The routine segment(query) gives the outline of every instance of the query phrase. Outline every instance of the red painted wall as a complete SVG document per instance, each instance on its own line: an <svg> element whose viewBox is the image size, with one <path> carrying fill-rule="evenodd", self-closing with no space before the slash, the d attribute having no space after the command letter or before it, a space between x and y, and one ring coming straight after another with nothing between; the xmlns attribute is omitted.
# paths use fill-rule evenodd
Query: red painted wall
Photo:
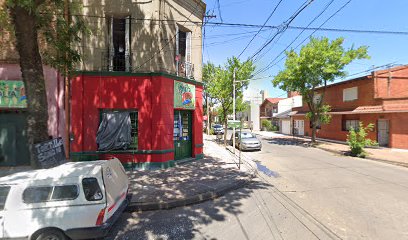
<svg viewBox="0 0 408 240"><path fill-rule="evenodd" d="M167 150L174 149L173 136L174 106L174 80L163 76L97 76L81 75L72 79L71 88L71 96L72 118L71 131L75 139L71 144L71 152L97 151L96 139L96 135L99 124L99 115L100 109L136 109L138 112L139 133L138 134L138 150ZM196 108L193 115L193 152L194 156L202 152L202 148L195 149L195 144L202 144L202 86L196 86ZM165 162L174 159L174 152L162 154L130 154L118 155L123 162Z"/></svg>

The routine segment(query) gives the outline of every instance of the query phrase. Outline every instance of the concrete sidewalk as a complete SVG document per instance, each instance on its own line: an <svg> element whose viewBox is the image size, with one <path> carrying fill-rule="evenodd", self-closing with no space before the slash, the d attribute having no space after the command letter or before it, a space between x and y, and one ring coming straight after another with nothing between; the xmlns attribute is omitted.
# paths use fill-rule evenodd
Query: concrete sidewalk
<svg viewBox="0 0 408 240"><path fill-rule="evenodd" d="M368 154L366 159L374 160L401 166L408 167L408 150L395 149L379 147L380 148L367 148L365 149ZM304 145L311 146L311 142L310 138L295 136L296 137L272 132L256 131L254 133L264 137L270 139L273 143L281 145ZM334 153L343 155L347 155L349 152L349 146L345 143L326 141L323 139L318 139L317 142L318 144L314 147Z"/></svg>
<svg viewBox="0 0 408 240"><path fill-rule="evenodd" d="M132 195L131 202L128 208L129 211L143 211L163 209L167 209L194 204L215 198L223 195L228 192L242 187L249 183L254 175L254 169L244 164L239 171L236 160L230 152L215 142L215 137L204 135L204 159L182 164L172 168L157 170L141 170L129 171L128 174L130 181L130 191Z"/></svg>

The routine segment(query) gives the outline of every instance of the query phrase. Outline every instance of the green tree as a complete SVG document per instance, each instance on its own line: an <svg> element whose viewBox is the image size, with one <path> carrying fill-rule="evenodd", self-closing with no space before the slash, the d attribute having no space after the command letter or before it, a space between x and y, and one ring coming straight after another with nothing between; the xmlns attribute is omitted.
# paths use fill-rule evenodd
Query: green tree
<svg viewBox="0 0 408 240"><path fill-rule="evenodd" d="M211 127L212 119L213 112L211 110L214 106L215 103L217 103L216 99L212 96L210 91L209 90L217 80L216 75L216 74L219 69L219 67L210 62L208 62L204 64L203 69L203 83L204 87L203 96L204 103L203 106L205 115L207 115L209 122L209 124L207 124L207 133L208 135Z"/></svg>
<svg viewBox="0 0 408 240"><path fill-rule="evenodd" d="M277 86L283 90L288 91L294 91L299 92L302 96L309 109L309 113L306 115L310 120L312 124L312 142L316 142L316 130L318 125L330 123L330 117L328 113L330 110L330 106L324 104L325 91L328 83L332 82L337 78L346 76L345 67L355 59L360 59L369 58L367 51L367 47L363 46L356 49L352 47L346 50L343 46L344 38L338 38L332 41L325 37L321 38L317 38L311 37L310 42L301 48L300 52L296 53L293 49L286 52L286 56L285 69L279 72L272 82L275 87Z"/></svg>
<svg viewBox="0 0 408 240"><path fill-rule="evenodd" d="M357 129L350 128L348 136L347 134L347 142L349 145L351 153L352 156L365 158L366 154L366 153L364 149L366 146L373 146L378 145L376 142L368 138L367 139L368 133L368 132L373 131L374 127L374 124L370 123L365 128L362 122L359 122L359 128Z"/></svg>
<svg viewBox="0 0 408 240"><path fill-rule="evenodd" d="M215 81L209 86L207 90L212 97L216 100L220 107L219 115L227 130L227 124L228 118L227 116L233 113L233 75L235 70L235 79L238 80L236 83L236 112L243 111L247 105L243 101L243 91L249 86L249 81L239 81L240 80L245 80L249 79L252 75L255 69L252 61L241 62L237 57L227 58L227 63L222 67L215 67ZM226 133L224 136L224 143L226 146Z"/></svg>
<svg viewBox="0 0 408 240"><path fill-rule="evenodd" d="M15 34L10 41L14 41L19 56L20 66L27 96L27 134L30 156L31 165L38 168L38 163L36 162L34 144L48 139L48 108L45 84L43 70L43 63L51 66L55 68L62 74L67 76L77 63L81 61L81 57L78 50L74 47L74 43L79 43L81 40L80 35L87 32L84 22L81 18L75 15L71 16L69 12L74 12L78 10L80 6L79 2L64 0L6 0L0 2L0 19L2 27L9 29Z"/></svg>

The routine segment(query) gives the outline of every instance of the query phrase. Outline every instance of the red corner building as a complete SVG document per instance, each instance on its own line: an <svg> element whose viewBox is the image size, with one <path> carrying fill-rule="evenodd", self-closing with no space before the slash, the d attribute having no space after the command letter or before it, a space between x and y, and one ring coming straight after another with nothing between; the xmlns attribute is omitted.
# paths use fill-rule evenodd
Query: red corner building
<svg viewBox="0 0 408 240"><path fill-rule="evenodd" d="M200 0L192 0L187 2L170 0L168 4L158 6L155 1L143 4L132 3L128 6L118 6L114 0L104 2L97 1L84 7L83 14L103 13L101 18L88 18L90 28L98 29L97 35L84 36L82 50L84 60L70 81L70 113L69 126L70 157L74 160L85 160L119 158L124 165L131 168L169 167L178 161L199 159L203 157L203 146L202 67L202 49L195 47L202 44L202 21L205 13L206 5ZM150 21L151 16L156 19L164 19L173 21ZM150 16L145 20L139 20L142 16ZM186 24L186 15L192 23Z"/></svg>

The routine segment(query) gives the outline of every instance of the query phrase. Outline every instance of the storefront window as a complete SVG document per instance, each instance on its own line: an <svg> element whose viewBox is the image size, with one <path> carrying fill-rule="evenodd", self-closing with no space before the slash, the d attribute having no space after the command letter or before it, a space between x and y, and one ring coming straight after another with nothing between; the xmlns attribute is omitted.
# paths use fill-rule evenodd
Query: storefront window
<svg viewBox="0 0 408 240"><path fill-rule="evenodd" d="M98 146L98 150L103 151L120 150L133 149L137 149L138 145L138 111L116 110L112 110L102 109L100 116L100 123L96 137L96 141Z"/></svg>

